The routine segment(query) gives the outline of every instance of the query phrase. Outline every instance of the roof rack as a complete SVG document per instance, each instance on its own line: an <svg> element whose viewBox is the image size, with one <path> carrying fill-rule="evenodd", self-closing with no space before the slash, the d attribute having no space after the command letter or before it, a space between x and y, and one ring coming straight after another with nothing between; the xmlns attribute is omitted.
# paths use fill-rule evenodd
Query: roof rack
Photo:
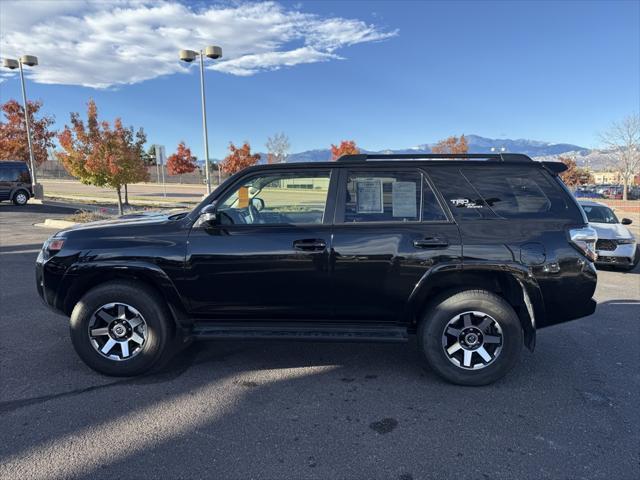
<svg viewBox="0 0 640 480"><path fill-rule="evenodd" d="M340 162L359 162L373 160L428 160L451 159L471 159L493 161L526 162L534 161L528 156L524 154L511 153L491 154L475 154L366 154L344 155L337 159Z"/></svg>

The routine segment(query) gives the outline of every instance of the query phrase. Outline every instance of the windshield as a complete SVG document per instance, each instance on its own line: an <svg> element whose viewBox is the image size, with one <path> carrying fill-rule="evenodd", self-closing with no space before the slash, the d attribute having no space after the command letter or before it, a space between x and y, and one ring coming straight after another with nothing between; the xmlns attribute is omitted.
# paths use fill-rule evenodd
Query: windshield
<svg viewBox="0 0 640 480"><path fill-rule="evenodd" d="M605 206L589 206L583 205L582 207L587 215L588 221L594 223L598 223L615 224L619 222L616 216L613 211L609 208Z"/></svg>

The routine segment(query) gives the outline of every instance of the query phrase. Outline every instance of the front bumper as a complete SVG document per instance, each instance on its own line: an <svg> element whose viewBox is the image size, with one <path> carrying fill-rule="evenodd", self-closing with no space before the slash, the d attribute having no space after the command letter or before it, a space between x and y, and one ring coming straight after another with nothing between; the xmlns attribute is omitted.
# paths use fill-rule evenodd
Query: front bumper
<svg viewBox="0 0 640 480"><path fill-rule="evenodd" d="M598 265L608 265L631 266L634 264L637 244L635 242L630 244L618 244L614 250L606 250L598 249L597 252L598 257L595 263Z"/></svg>
<svg viewBox="0 0 640 480"><path fill-rule="evenodd" d="M62 275L54 265L49 265L44 258L42 250L36 259L35 270L36 289L41 299L46 306L58 314L64 314L57 295L58 288Z"/></svg>

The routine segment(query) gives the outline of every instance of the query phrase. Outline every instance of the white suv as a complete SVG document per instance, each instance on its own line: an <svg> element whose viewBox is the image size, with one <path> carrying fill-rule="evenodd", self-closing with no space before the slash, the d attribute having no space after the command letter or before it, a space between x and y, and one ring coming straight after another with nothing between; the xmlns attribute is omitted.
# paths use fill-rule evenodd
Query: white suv
<svg viewBox="0 0 640 480"><path fill-rule="evenodd" d="M590 225L597 231L598 239L596 244L597 256L596 264L613 266L629 270L633 269L640 259L637 252L637 242L633 235L626 226L633 222L626 217L619 221L613 210L606 205L591 201L579 201L586 214Z"/></svg>

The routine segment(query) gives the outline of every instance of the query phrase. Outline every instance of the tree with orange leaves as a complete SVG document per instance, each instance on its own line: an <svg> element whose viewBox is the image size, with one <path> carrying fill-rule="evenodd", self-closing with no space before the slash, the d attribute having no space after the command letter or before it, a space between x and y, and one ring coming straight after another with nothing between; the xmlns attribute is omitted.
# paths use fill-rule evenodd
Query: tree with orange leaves
<svg viewBox="0 0 640 480"><path fill-rule="evenodd" d="M586 169L578 167L574 158L561 156L557 158L567 166L567 170L561 173L560 176L563 182L568 186L575 186L593 183L594 181L593 175Z"/></svg>
<svg viewBox="0 0 640 480"><path fill-rule="evenodd" d="M97 105L91 99L88 104L86 125L77 113L71 113L71 126L65 126L58 139L63 150L58 156L66 170L72 175L80 179L82 183L100 186L110 186L117 191L119 215L123 213L122 188L131 183L148 180L148 172L142 159L143 149L146 137L141 128L136 133L132 127L124 127L119 117L114 122L113 127L106 121L98 121Z"/></svg>
<svg viewBox="0 0 640 480"><path fill-rule="evenodd" d="M338 146L331 144L331 159L335 161L339 158L344 155L353 155L361 153L354 141L343 140Z"/></svg>
<svg viewBox="0 0 640 480"><path fill-rule="evenodd" d="M180 175L193 172L197 167L195 162L195 158L192 154L190 148L186 146L185 142L183 141L179 143L179 144L175 153L168 157L167 162L167 170L170 175Z"/></svg>
<svg viewBox="0 0 640 480"><path fill-rule="evenodd" d="M0 120L0 160L20 160L28 163L30 159L25 123L24 108L17 101L12 99L0 106L6 120ZM36 102L28 101L28 107L31 137L35 164L39 165L47 159L47 150L54 146L53 139L57 132L49 130L54 121L52 117L46 116L36 117L42 105L41 101Z"/></svg>
<svg viewBox="0 0 640 480"><path fill-rule="evenodd" d="M236 147L231 141L229 144L229 155L221 162L220 167L223 172L230 174L236 173L250 166L256 165L260 159L260 154L251 154L251 148L248 142L246 140L242 146L243 147Z"/></svg>
<svg viewBox="0 0 640 480"><path fill-rule="evenodd" d="M432 147L432 153L437 154L464 154L468 152L468 144L464 135L459 136L461 137L451 136L445 139L440 141Z"/></svg>

